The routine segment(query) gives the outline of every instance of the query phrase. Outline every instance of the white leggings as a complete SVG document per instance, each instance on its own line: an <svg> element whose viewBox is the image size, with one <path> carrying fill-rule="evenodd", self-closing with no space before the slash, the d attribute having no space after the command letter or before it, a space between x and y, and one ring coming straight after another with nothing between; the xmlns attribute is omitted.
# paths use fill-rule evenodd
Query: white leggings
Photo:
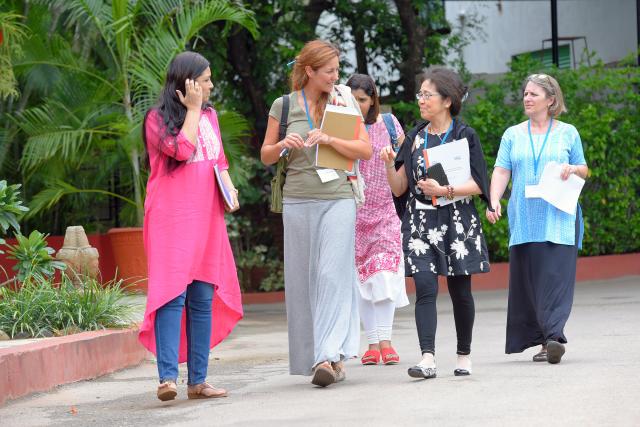
<svg viewBox="0 0 640 427"><path fill-rule="evenodd" d="M395 302L387 299L375 303L365 299L360 296L359 301L360 317L369 344L376 344L382 341L391 341L392 328L395 311Z"/></svg>

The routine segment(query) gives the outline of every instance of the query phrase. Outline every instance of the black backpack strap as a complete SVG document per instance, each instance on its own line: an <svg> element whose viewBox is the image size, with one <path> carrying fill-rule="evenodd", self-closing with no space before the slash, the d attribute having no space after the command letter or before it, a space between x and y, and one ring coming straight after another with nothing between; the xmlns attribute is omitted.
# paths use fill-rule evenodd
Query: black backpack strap
<svg viewBox="0 0 640 427"><path fill-rule="evenodd" d="M279 129L279 140L277 141L281 141L286 138L286 134L288 123L288 118L290 99L290 95L283 95L283 102L280 122Z"/></svg>

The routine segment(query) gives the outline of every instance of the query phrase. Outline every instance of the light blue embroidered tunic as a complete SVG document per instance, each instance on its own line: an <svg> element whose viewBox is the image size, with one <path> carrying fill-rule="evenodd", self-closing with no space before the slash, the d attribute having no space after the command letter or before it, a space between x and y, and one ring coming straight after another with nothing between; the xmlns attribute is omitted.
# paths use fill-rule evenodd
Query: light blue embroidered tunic
<svg viewBox="0 0 640 427"><path fill-rule="evenodd" d="M527 126L518 125L508 128L503 135L495 165L511 171L512 189L508 204L508 214L510 233L509 246L532 242L549 242L566 245L575 245L576 231L575 225L576 215L571 215L562 211L540 198L525 198L525 186L538 184L541 175L547 162L552 161L574 165L586 165L581 140L577 130L573 125L557 121L557 125L550 132L548 141L541 154L536 175L534 165L534 154L532 153ZM545 135L532 134L536 156L540 152ZM583 231L581 210L578 204L577 214L580 225L578 246L581 247Z"/></svg>

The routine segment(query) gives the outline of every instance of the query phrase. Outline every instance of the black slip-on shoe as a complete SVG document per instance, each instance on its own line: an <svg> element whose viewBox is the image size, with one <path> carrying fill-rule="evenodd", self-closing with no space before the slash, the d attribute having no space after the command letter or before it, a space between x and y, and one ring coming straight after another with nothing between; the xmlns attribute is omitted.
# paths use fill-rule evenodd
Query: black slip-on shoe
<svg viewBox="0 0 640 427"><path fill-rule="evenodd" d="M565 346L558 342L553 340L549 340L546 345L547 349L547 359L548 363L553 364L561 363L560 362L565 352Z"/></svg>

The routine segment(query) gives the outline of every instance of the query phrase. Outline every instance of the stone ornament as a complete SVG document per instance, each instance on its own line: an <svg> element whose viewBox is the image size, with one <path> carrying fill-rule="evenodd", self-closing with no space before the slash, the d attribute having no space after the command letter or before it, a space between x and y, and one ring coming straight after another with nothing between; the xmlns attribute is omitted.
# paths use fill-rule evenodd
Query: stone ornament
<svg viewBox="0 0 640 427"><path fill-rule="evenodd" d="M57 259L64 262L67 266L67 274L75 285L79 285L83 283L83 277L87 277L95 278L100 274L99 267L99 255L98 250L90 245L86 234L82 226L69 226L66 230L63 246L56 254Z"/></svg>

